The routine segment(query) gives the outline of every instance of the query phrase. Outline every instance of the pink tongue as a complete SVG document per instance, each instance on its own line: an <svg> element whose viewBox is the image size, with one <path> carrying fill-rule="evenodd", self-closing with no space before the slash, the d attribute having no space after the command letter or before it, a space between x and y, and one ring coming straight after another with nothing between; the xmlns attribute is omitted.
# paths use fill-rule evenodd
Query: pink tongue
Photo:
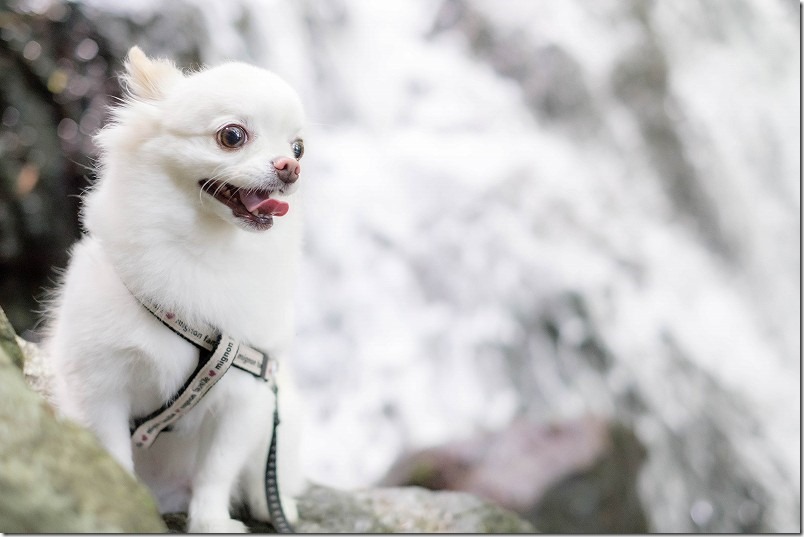
<svg viewBox="0 0 804 537"><path fill-rule="evenodd" d="M289 204L280 200L269 198L270 192L264 191L246 191L240 190L239 195L241 201L248 211L253 213L256 209L258 213L264 215L283 216L289 211Z"/></svg>

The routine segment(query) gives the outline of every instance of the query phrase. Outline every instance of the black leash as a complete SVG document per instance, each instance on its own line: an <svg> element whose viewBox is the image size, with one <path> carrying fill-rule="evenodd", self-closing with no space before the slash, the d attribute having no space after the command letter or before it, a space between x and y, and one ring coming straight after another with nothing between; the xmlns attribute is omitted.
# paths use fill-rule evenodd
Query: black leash
<svg viewBox="0 0 804 537"><path fill-rule="evenodd" d="M160 408L147 416L133 420L131 430L133 440L138 447L148 448L160 432L170 431L172 424L197 403L200 399L231 366L237 367L265 381L270 382L275 401L271 442L267 456L264 480L265 493L271 522L278 533L294 533L294 529L285 516L280 499L277 473L277 432L280 421L278 407L278 387L275 372L275 363L267 354L242 344L220 333L213 337L207 331L194 329L154 303L149 303L138 299L147 310L175 333L199 349L199 360L198 365L180 390ZM226 349L220 347L222 343L226 343Z"/></svg>
<svg viewBox="0 0 804 537"><path fill-rule="evenodd" d="M272 437L266 463L265 478L265 488L267 504L271 522L278 533L295 533L294 529L286 518L282 506L278 488L277 467L276 461L277 455L277 430L280 422L278 408L278 393L277 382L272 382L272 390L275 396L275 405L273 417L273 424Z"/></svg>

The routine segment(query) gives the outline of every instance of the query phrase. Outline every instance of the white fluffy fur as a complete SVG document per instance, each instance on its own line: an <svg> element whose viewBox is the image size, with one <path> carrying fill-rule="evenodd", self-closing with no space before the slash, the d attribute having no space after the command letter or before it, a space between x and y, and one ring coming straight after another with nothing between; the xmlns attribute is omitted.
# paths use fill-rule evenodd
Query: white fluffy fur
<svg viewBox="0 0 804 537"><path fill-rule="evenodd" d="M264 70L235 62L185 75L166 60L150 60L136 47L129 52L124 79L129 92L108 126L97 136L101 154L98 182L85 197L83 219L88 234L75 247L52 313L48 346L57 378L56 396L61 412L89 427L117 460L149 485L164 512L189 509L189 532L240 532L246 528L229 516L230 501L244 500L256 518L269 519L262 484L274 402L268 384L232 367L196 408L178 422L175 432L163 433L148 451L131 447L128 419L150 414L182 385L197 363L197 350L153 318L129 292L154 298L192 324L204 320L229 334L280 358L279 478L286 515L293 520L297 513L292 498L304 488L298 457L299 406L285 356L293 331L292 297L300 248L300 206L297 192L283 196L291 210L266 231L254 232L244 228L224 205L199 189L198 180L215 177L242 187L266 186L277 180L271 161L278 156L292 157L291 142L299 136L304 118L298 97L281 79ZM216 142L216 130L232 122L247 125L251 135L248 144L237 150L223 150Z"/></svg>

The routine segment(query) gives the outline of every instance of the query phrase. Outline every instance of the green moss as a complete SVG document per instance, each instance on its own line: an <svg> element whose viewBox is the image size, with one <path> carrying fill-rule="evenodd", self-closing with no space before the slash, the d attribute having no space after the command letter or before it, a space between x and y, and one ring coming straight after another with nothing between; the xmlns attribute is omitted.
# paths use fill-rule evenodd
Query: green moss
<svg viewBox="0 0 804 537"><path fill-rule="evenodd" d="M14 330L1 307L0 310L0 347L6 354L11 363L22 370L24 363L24 355L17 344Z"/></svg>

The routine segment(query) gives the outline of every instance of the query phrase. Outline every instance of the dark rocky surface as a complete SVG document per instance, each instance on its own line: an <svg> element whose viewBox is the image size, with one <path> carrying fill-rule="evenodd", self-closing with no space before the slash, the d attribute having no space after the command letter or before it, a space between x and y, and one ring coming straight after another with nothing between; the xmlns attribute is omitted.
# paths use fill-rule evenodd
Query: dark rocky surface
<svg viewBox="0 0 804 537"><path fill-rule="evenodd" d="M548 533L644 533L650 529L637 491L637 477L645 455L644 448L628 428L591 417L582 419L542 426L524 421L517 422L505 430L459 441L411 454L397 463L382 482L388 485L417 485L436 490L456 490L465 491L517 512L532 523L538 531Z"/></svg>

